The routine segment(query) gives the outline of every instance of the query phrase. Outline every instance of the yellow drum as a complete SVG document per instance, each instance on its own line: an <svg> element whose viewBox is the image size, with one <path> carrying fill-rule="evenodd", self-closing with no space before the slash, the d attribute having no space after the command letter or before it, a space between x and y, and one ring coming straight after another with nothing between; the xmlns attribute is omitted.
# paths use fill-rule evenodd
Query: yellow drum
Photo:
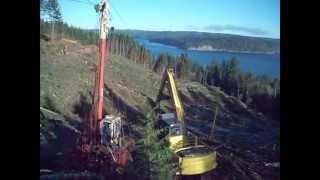
<svg viewBox="0 0 320 180"><path fill-rule="evenodd" d="M199 146L193 146L179 149L175 151L176 154L179 158L179 166L178 170L176 174L179 175L193 175L202 174L212 170L216 168L217 167L216 156L216 152L212 150L205 146Z"/></svg>

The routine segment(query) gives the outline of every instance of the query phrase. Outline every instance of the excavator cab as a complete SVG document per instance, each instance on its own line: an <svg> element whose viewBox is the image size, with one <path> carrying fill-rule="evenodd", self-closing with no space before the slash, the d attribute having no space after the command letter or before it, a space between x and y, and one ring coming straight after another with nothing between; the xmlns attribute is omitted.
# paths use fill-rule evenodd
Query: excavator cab
<svg viewBox="0 0 320 180"><path fill-rule="evenodd" d="M182 131L182 127L180 123L176 120L174 113L163 113L165 114L160 114L158 119L162 125L162 129L163 128L167 129L167 133L165 134L169 134L169 139L168 137L169 144L169 148L173 150L182 147L183 135Z"/></svg>
<svg viewBox="0 0 320 180"><path fill-rule="evenodd" d="M105 145L118 146L120 147L121 145L121 137L122 139L124 135L123 132L123 123L121 117L117 117L112 115L106 115L105 118L100 121L101 125L100 126L101 144Z"/></svg>

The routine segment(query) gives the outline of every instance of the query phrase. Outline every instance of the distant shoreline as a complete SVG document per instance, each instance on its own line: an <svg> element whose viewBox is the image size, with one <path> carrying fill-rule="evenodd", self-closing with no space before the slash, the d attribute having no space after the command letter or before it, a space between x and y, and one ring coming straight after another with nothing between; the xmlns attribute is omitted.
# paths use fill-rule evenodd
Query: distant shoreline
<svg viewBox="0 0 320 180"><path fill-rule="evenodd" d="M245 51L240 51L224 49L214 49L210 47L202 47L194 48L196 47L185 48L172 45L161 42L159 42L155 40L151 40L147 38L143 37L135 37L136 39L140 39L149 41L151 43L157 43L157 44L173 48L178 48L184 50L194 51L203 52L221 52L234 53L251 54L271 55L280 55L280 52L269 52Z"/></svg>
<svg viewBox="0 0 320 180"><path fill-rule="evenodd" d="M135 37L135 39L139 44L144 46L152 52L157 59L161 53L167 53L178 58L181 54L186 53L191 60L197 62L201 65L206 66L210 64L214 60L219 60L223 61L231 58L236 57L243 66L243 70L249 72L253 72L257 74L263 74L268 75L274 78L280 79L280 73L279 75L280 70L279 65L280 67L280 53L282 52L276 53L271 53L267 54L266 52L240 52L232 51L224 49L212 49L211 51L205 50L192 50L171 45L167 45L167 44L150 40L145 37ZM262 64L258 63L260 59L272 67L273 68L265 68L263 62ZM254 64L254 68L251 63L251 59Z"/></svg>
<svg viewBox="0 0 320 180"><path fill-rule="evenodd" d="M161 42L156 41L154 40L150 40L146 38L143 38L151 42L156 43L167 46L172 47L178 48L186 50L194 51L207 52L222 52L235 53L252 54L258 54L271 55L275 55L279 54L280 56L280 52L268 52L246 51L229 50L227 49L215 49L211 47L206 46L198 47L193 47L185 48L172 45Z"/></svg>
<svg viewBox="0 0 320 180"><path fill-rule="evenodd" d="M194 51L211 52L221 52L236 53L253 54L259 54L272 55L276 55L281 53L279 52L271 52L253 51L241 51L237 50L221 49L212 48L212 47L207 45L203 45L199 47L190 47L186 48L177 46L161 41L154 40L152 39L144 38L151 42L160 44L168 46L182 49L187 50Z"/></svg>
<svg viewBox="0 0 320 180"><path fill-rule="evenodd" d="M235 50L221 49L216 49L196 48L192 47L190 48L185 49L187 50L196 51L211 52L222 52L237 53L255 54L259 54L274 55L280 54L280 52L263 52L247 51L239 51Z"/></svg>

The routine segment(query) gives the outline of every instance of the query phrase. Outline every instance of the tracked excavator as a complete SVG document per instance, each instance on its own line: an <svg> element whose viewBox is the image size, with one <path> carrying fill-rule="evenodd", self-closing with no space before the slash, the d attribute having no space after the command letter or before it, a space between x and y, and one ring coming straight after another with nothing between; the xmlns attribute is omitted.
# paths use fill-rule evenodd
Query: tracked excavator
<svg viewBox="0 0 320 180"><path fill-rule="evenodd" d="M206 173L216 168L217 167L216 156L216 152L208 147L204 145L199 145L191 144L188 142L186 129L185 124L184 115L185 117L184 109L177 90L177 85L175 81L174 70L171 68L167 68L163 74L158 95L156 99L156 103L159 108L157 112L157 121L162 129L167 129L167 135L169 144L169 148L173 151L178 159L178 167L175 175L181 176L194 175L201 175ZM174 106L175 112L171 113L161 113L160 102L165 99L164 92L165 87L167 87L170 97L171 101Z"/></svg>

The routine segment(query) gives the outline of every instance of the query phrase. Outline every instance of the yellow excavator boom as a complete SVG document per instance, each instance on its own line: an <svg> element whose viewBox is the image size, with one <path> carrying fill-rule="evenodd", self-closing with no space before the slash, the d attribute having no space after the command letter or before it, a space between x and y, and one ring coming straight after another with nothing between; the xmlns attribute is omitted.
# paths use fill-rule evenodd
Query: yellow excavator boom
<svg viewBox="0 0 320 180"><path fill-rule="evenodd" d="M166 69L165 73L161 82L160 88L156 102L157 101L158 103L160 99L164 88L167 82L170 83L167 85L169 85L168 89L171 96L172 97L176 112L177 120L181 122L184 121L184 110L181 102L179 96L176 85L176 82L175 82L173 69L169 68L167 69Z"/></svg>
<svg viewBox="0 0 320 180"><path fill-rule="evenodd" d="M161 81L159 92L157 97L156 102L160 102L160 101L164 88L167 87L169 92L175 108L177 121L181 123L182 133L183 134L176 137L171 137L170 140L171 147L183 147L186 143L185 131L184 116L184 111L177 89L176 82L174 76L174 72L172 68L167 68L165 71Z"/></svg>

